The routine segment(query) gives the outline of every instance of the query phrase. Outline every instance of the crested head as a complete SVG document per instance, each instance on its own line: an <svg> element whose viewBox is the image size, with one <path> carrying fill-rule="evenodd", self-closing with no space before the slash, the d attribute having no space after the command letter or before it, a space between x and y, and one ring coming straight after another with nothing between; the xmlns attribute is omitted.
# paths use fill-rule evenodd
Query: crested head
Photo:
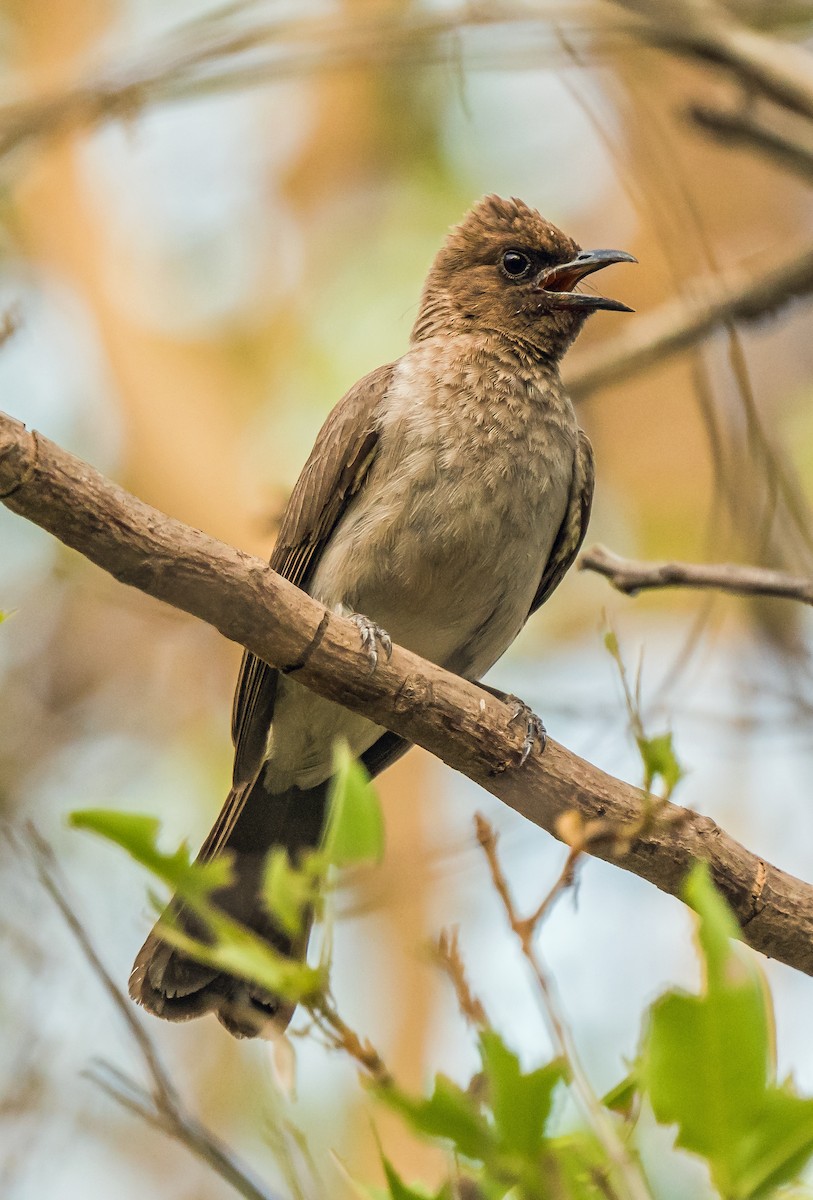
<svg viewBox="0 0 813 1200"><path fill-rule="evenodd" d="M630 255L619 251L582 251L577 243L521 200L488 195L478 202L452 230L435 258L425 284L419 313L412 335L414 340L445 334L474 333L499 333L509 338L527 343L546 356L558 358L576 337L589 313L598 309L630 310L619 302L573 290L584 277L614 262L635 261Z"/></svg>
<svg viewBox="0 0 813 1200"><path fill-rule="evenodd" d="M460 267L475 259L485 262L493 259L496 252L508 245L526 245L536 247L562 261L572 258L581 249L575 241L543 217L540 213L517 198L505 199L496 195L487 195L471 208L460 223L451 228L436 260L443 260L449 268Z"/></svg>

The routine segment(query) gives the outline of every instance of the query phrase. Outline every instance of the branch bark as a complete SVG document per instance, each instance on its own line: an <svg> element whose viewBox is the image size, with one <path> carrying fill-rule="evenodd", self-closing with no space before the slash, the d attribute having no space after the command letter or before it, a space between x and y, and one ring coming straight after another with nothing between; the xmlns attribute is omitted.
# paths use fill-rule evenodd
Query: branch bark
<svg viewBox="0 0 813 1200"><path fill-rule="evenodd" d="M267 564L158 512L100 475L95 470L5 414L0 414L0 498L11 511L31 520L120 580L195 616L318 693L365 715L424 747L556 837L563 815L572 813L618 833L590 844L590 851L677 896L691 863L704 859L737 915L747 942L764 953L813 976L813 888L750 853L708 817L667 804L657 821L651 821L652 801L639 789L610 776L551 740L542 754L535 753L519 768L524 731L511 722L514 709L467 682L399 647L370 675L355 625L325 608L272 571Z"/></svg>
<svg viewBox="0 0 813 1200"><path fill-rule="evenodd" d="M813 579L794 576L782 571L739 564L700 564L680 562L651 562L623 558L599 544L582 553L579 560L579 569L593 571L607 578L614 588L628 595L634 595L641 591L674 587L682 587L701 590L716 590L738 595L749 595L791 599L813 606Z"/></svg>

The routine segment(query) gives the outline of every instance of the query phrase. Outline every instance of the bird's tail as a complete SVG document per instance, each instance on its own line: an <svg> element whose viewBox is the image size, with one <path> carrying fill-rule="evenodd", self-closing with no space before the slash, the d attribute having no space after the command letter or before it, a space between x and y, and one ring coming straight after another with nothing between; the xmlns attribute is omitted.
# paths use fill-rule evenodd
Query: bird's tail
<svg viewBox="0 0 813 1200"><path fill-rule="evenodd" d="M307 934L294 941L277 928L259 895L266 858L273 847L284 846L295 863L302 852L319 846L324 824L330 780L305 791L294 787L281 794L270 794L260 776L245 797L233 790L198 857L203 862L226 850L232 853L233 883L213 896L217 904L226 914L245 925L287 956L299 956L305 953ZM137 956L129 981L130 996L153 1014L171 1020L187 1020L211 1011L235 1037L255 1037L272 1027L285 1028L295 1007L257 986L199 962L164 941L156 925ZM199 924L176 900L168 906L174 918L192 937L206 936Z"/></svg>

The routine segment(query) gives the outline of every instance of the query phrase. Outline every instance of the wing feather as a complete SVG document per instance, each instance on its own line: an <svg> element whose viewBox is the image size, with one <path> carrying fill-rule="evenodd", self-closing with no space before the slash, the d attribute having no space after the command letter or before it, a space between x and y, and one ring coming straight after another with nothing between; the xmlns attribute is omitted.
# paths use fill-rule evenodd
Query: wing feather
<svg viewBox="0 0 813 1200"><path fill-rule="evenodd" d="M306 591L326 543L347 508L362 487L377 452L377 412L392 377L395 364L388 364L362 378L329 414L288 501L270 564L277 572ZM273 720L278 672L247 651L241 663L232 710L232 736L235 748L233 789L201 852L201 857L211 858L225 845L264 761L270 727Z"/></svg>
<svg viewBox="0 0 813 1200"><path fill-rule="evenodd" d="M529 611L529 617L544 603L559 584L576 557L586 534L594 491L594 458L591 443L583 431L579 429L579 439L576 453L573 478L566 513L555 540Z"/></svg>

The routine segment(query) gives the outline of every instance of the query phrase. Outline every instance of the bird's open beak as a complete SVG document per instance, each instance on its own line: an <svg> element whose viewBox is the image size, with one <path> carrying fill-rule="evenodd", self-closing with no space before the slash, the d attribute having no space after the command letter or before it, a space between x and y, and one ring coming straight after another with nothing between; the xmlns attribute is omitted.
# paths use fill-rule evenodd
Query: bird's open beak
<svg viewBox="0 0 813 1200"><path fill-rule="evenodd" d="M607 310L629 312L635 311L620 301L593 294L574 292L573 288L585 277L612 264L624 262L638 262L635 257L623 251L603 249L580 252L572 261L548 269L541 273L536 284L537 288L550 294L554 307L587 310Z"/></svg>

